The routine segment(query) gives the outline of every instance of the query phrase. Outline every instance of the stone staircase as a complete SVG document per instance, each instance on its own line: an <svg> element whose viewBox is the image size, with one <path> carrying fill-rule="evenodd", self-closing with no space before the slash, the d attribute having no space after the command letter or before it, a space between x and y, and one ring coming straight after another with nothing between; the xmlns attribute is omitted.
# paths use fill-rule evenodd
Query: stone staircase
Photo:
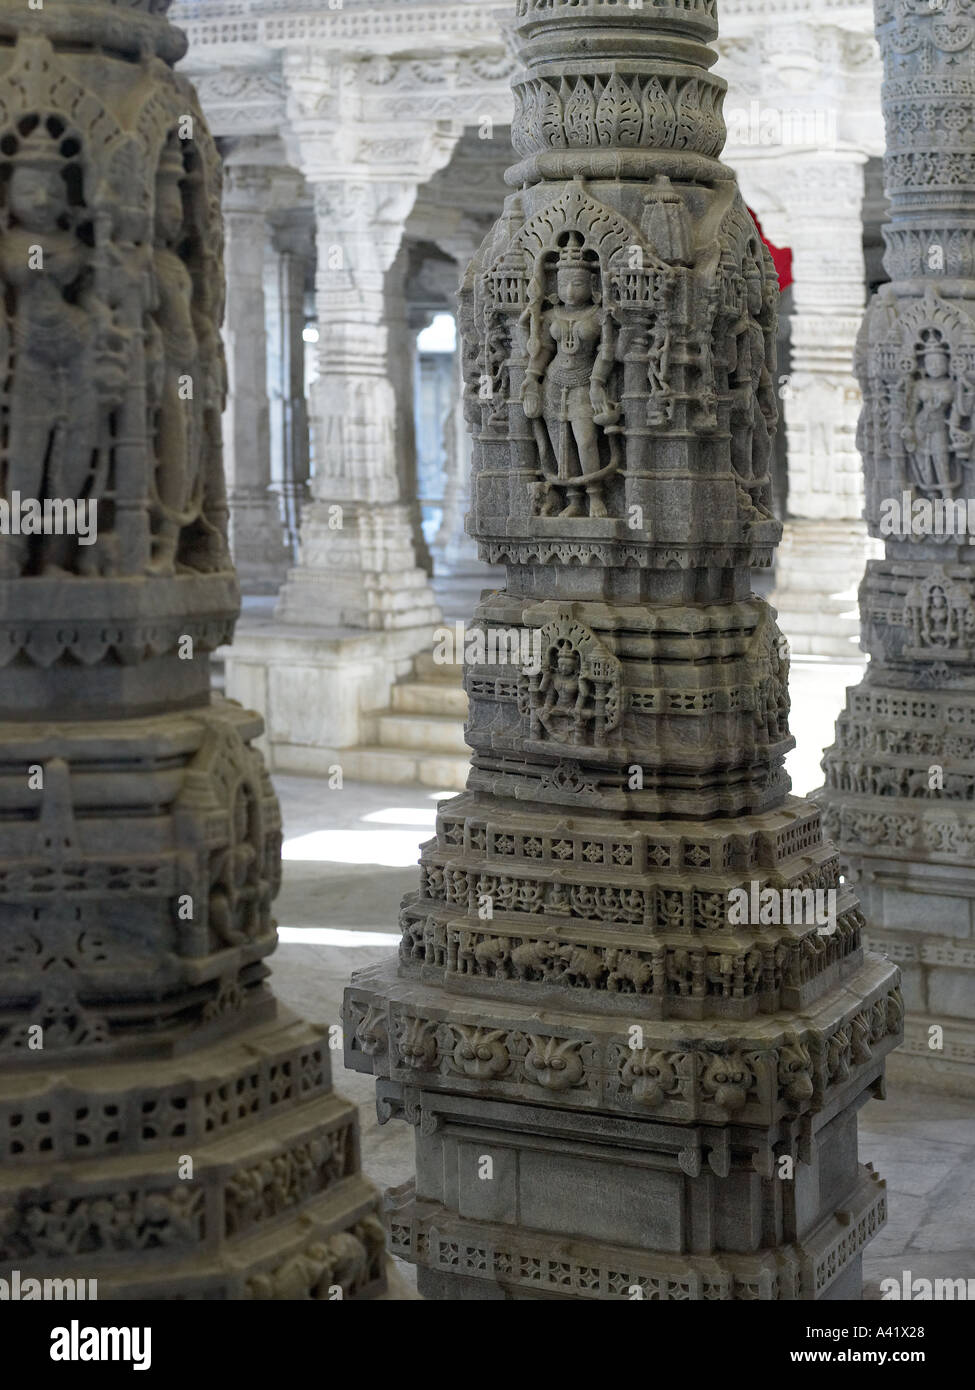
<svg viewBox="0 0 975 1390"><path fill-rule="evenodd" d="M413 674L393 686L391 708L371 717L371 741L365 746L343 750L341 760L345 777L356 780L393 784L419 783L436 789L462 791L465 787L469 768L469 749L464 738L464 725L467 715L467 697L462 685L462 666L438 666L427 651L415 658Z"/></svg>

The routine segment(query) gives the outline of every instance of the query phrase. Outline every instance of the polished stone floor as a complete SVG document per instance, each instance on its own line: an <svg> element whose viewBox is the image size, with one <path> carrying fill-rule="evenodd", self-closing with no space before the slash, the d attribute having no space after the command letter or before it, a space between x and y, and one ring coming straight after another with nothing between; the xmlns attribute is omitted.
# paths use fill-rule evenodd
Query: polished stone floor
<svg viewBox="0 0 975 1390"><path fill-rule="evenodd" d="M276 909L283 940L274 961L276 988L284 1001L321 1024L339 1023L342 991L350 973L396 951L396 925L400 896L415 887L418 845L433 834L437 800L445 794L417 788L351 784L334 791L316 778L280 777L275 779L285 816L285 881ZM865 1262L866 1297L879 1298L879 1280L909 1271L914 1278L975 1278L975 1103L893 1084L885 1102L871 1102L861 1113L861 1158L874 1164L887 1180L890 1208L887 1229L869 1246ZM793 729L798 746L789 763L796 791L803 794L820 784L819 762L848 685L860 680L860 666L798 660L792 665ZM363 1167L380 1188L403 1182L412 1172L412 1129L398 1121L380 1128L376 1122L373 1079L344 1071L340 1053L333 1053L336 1086L359 1105L362 1122Z"/></svg>

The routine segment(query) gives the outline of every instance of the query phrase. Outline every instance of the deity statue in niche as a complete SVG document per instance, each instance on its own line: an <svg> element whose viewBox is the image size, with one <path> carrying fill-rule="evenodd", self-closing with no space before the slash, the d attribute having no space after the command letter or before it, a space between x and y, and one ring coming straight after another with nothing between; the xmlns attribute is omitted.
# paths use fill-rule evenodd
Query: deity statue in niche
<svg viewBox="0 0 975 1390"><path fill-rule="evenodd" d="M907 593L903 618L904 623L910 630L914 653L952 650L960 655L965 654L975 639L975 608L965 587L952 580L939 568L926 581L914 583Z"/></svg>
<svg viewBox="0 0 975 1390"><path fill-rule="evenodd" d="M767 346L764 322L767 307L763 278L757 264L751 260L745 264L743 271L743 304L740 320L732 327L729 344L733 357L729 365L729 385L733 393L731 450L733 468L752 503L763 514L768 515L771 498L770 464L776 417L773 388L767 362Z"/></svg>
<svg viewBox="0 0 975 1390"><path fill-rule="evenodd" d="M202 511L204 476L200 465L203 436L201 414L203 379L193 310L194 284L182 251L189 234L183 191L186 174L179 142L172 138L163 150L156 182L156 207L153 266L156 295L155 328L147 347L148 392L155 437L155 472L151 481L154 540L152 567L158 573L172 573L176 567L181 531L198 520Z"/></svg>
<svg viewBox="0 0 975 1390"><path fill-rule="evenodd" d="M927 604L922 614L922 633L926 645L937 646L949 646L951 641L950 611L947 596L943 588L936 585L929 591Z"/></svg>
<svg viewBox="0 0 975 1390"><path fill-rule="evenodd" d="M543 656L538 670L520 677L518 697L521 712L530 716L531 737L539 739L547 736L560 742L578 745L603 742L618 727L620 706L620 663L587 629L567 616L545 626L541 633Z"/></svg>
<svg viewBox="0 0 975 1390"><path fill-rule="evenodd" d="M236 789L230 815L230 843L214 860L211 870L212 881L209 908L210 924L220 943L226 946L240 945L258 935L263 918L262 913L268 907L271 894L269 885L262 878L260 852L260 822L258 802L251 789L242 783Z"/></svg>
<svg viewBox="0 0 975 1390"><path fill-rule="evenodd" d="M590 682L580 675L580 654L567 642L562 642L554 653L554 661L540 676L538 689L542 699L536 711L537 721L549 734L566 742L574 743L582 740L584 725L593 718L595 713Z"/></svg>
<svg viewBox="0 0 975 1390"><path fill-rule="evenodd" d="M103 299L96 293L96 257L92 219L85 206L80 140L67 130L61 117L29 115L0 138L0 156L9 171L4 198L0 268L8 292L0 337L4 403L7 415L5 494L31 500L92 501L97 471L104 479L108 441L98 439L103 414L121 399L124 342ZM95 545L82 547L67 527L60 534L0 536L0 577L14 577L35 566L44 575L96 569Z"/></svg>
<svg viewBox="0 0 975 1390"><path fill-rule="evenodd" d="M206 293L197 297L193 305L193 321L202 373L202 387L200 395L200 459L202 503L198 519L181 534L179 562L199 572L211 572L229 569L232 565L226 535L228 510L223 466L221 421L227 394L227 370L219 334L214 325L223 321L224 304L222 287L213 295L213 286L223 287L219 256L214 266L212 245L204 261L203 282ZM211 208L208 224L211 228L219 225L219 203Z"/></svg>
<svg viewBox="0 0 975 1390"><path fill-rule="evenodd" d="M553 300L546 295L545 281L551 255L540 258L529 292L529 302L521 321L528 324L528 363L521 397L526 417L532 422L544 482L542 515L554 514L562 497L567 499L559 514L567 518L587 515L598 517L607 516L602 484L617 471L621 460L619 405L610 400L609 385L615 359L615 329L610 311L602 306L598 260L586 249L580 232L564 233L556 259L556 294Z"/></svg>
<svg viewBox="0 0 975 1390"><path fill-rule="evenodd" d="M972 435L962 428L963 413L958 386L951 376L949 350L940 333L932 328L921 333L919 372L908 382L903 440L911 460L914 484L922 494L939 497L952 497L962 482L959 463L971 459Z"/></svg>
<svg viewBox="0 0 975 1390"><path fill-rule="evenodd" d="M648 380L650 392L647 408L647 423L652 426L661 427L668 425L673 413L673 402L669 377L672 340L670 321L662 315L655 324L648 354Z"/></svg>

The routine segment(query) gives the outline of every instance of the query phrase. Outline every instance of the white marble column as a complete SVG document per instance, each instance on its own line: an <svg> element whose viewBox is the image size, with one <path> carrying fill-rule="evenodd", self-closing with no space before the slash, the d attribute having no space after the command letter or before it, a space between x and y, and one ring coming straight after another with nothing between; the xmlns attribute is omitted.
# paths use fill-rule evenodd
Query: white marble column
<svg viewBox="0 0 975 1390"><path fill-rule="evenodd" d="M389 344L387 277L399 250L404 224L417 190L414 182L374 181L360 171L314 184L318 260L316 281L319 339L319 376L312 399L315 464L311 499L302 521L299 565L291 571L278 605L278 617L286 623L384 631L426 627L440 619L427 576L417 563L409 505L403 497L396 441L397 406Z"/></svg>
<svg viewBox="0 0 975 1390"><path fill-rule="evenodd" d="M274 350L269 379L271 433L272 486L278 495L281 514L292 555L296 558L301 514L309 496L310 453L308 412L305 388L305 294L309 264L314 258L314 233L303 220L287 219L274 228L271 239L271 294L269 304Z"/></svg>
<svg viewBox="0 0 975 1390"><path fill-rule="evenodd" d="M475 576L487 584L496 572L479 560L475 542L466 534L465 521L470 502L472 446L471 424L480 425L480 420L468 422L465 418L461 336L459 330L452 383L452 405L443 422L446 479L442 521L434 542L434 549L441 569L452 575ZM485 235L485 228L478 223L472 223L462 216L457 227L440 233L438 244L455 260L458 285Z"/></svg>
<svg viewBox="0 0 975 1390"><path fill-rule="evenodd" d="M454 361L452 400L451 407L444 420L444 436L446 480L442 520L435 542L435 549L445 570L451 573L489 573L489 568L479 561L475 542L466 534L465 521L470 502L472 440L464 414L464 400L460 348Z"/></svg>
<svg viewBox="0 0 975 1390"><path fill-rule="evenodd" d="M264 283L264 259L270 179L265 167L228 163L224 196L225 261L227 272L227 304L224 335L228 374L228 403L223 419L224 452L228 489L230 543L243 592L274 593L283 581L289 559L276 498L270 488L271 484Z"/></svg>
<svg viewBox="0 0 975 1390"><path fill-rule="evenodd" d="M755 209L771 242L793 250L793 313L791 317L792 372L779 381L780 406L787 435L789 487L785 533L778 553L773 603L795 653L857 658L859 621L855 595L870 546L862 519L864 482L855 439L861 398L853 373L853 354L866 294L862 215L866 156L854 151L794 150L764 163L762 182L773 189L781 211L763 207L759 193ZM747 196L751 184L747 171L743 179Z"/></svg>
<svg viewBox="0 0 975 1390"><path fill-rule="evenodd" d="M389 337L389 359L397 405L396 430L397 461L402 497L408 508L417 564L430 578L433 573L433 560L422 530L422 508L420 504L416 428L416 378L418 357L417 336L432 320L434 312L410 307L407 296L411 264L407 244L403 243L387 278L387 302Z"/></svg>

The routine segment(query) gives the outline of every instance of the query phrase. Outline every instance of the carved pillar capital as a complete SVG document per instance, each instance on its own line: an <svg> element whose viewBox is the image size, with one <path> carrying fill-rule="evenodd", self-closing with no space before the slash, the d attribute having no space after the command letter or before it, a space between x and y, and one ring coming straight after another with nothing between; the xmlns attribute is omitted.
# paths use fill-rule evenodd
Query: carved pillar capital
<svg viewBox="0 0 975 1390"><path fill-rule="evenodd" d="M225 219L240 215L254 215L265 218L269 210L272 182L271 173L266 167L259 165L229 164L225 165L223 205Z"/></svg>

